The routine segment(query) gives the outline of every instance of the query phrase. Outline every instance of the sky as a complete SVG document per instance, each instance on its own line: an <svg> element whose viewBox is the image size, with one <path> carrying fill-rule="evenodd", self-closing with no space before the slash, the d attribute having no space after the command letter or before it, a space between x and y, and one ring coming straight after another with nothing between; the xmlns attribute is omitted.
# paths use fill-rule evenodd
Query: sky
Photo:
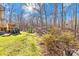
<svg viewBox="0 0 79 59"><path fill-rule="evenodd" d="M9 4L5 3L4 5L5 7L5 11L6 9L5 13L7 16L8 17L11 12L9 12L10 8L14 8L13 9L15 14L16 12L17 16L19 13L20 15L22 11L23 13L24 11L25 15L31 14L31 12L33 12L32 14L32 15L36 15L37 17L37 14L33 14L34 13L33 11L26 10L28 9L25 10L22 8L24 4L22 3L17 3L11 4L7 3ZM72 13L72 9L75 8L75 4L70 4L72 3L68 4L64 4L64 8L66 9L67 16L69 19ZM51 13L53 13L54 5L55 4L47 3L46 6L46 15L49 16L50 16ZM61 6L60 2L59 4L58 2L58 12L60 15ZM77 13L79 17L79 3L77 7L78 7ZM14 7L12 7L12 6L13 6ZM71 8L71 6L72 6L72 7Z"/></svg>

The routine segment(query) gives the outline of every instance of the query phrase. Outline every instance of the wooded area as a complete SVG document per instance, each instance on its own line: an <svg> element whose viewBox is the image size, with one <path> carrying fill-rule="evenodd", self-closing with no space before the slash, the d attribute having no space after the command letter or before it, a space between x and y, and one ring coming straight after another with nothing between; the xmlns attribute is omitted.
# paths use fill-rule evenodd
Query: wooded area
<svg viewBox="0 0 79 59"><path fill-rule="evenodd" d="M3 7L1 8L5 10L1 11L4 13L2 14L6 17L3 17L4 18L0 20L1 24L3 20L4 21L7 23L11 23L12 22L16 24L18 28L22 31L28 31L29 29L33 31L34 32L38 32L42 33L45 32L46 33L48 29L52 27L52 28L55 27L63 29L67 28L65 29L71 30L75 32L75 37L76 35L76 31L77 33L79 28L78 24L79 26L78 21L78 7L77 9L78 5L79 4L51 4L53 3L49 4L44 4L40 3L32 4L26 3L28 4L22 4L22 6L20 8L22 9L19 14L16 13L15 4L1 4L3 5L7 5L5 6L10 5L10 8L7 8ZM29 10L31 12L27 13L29 12L26 13L25 9ZM47 10L48 7L49 6L52 8L48 9ZM8 13L9 13L8 17L6 16L7 14ZM69 5L70 6L65 6L65 5ZM70 14L68 17L69 12ZM23 10L24 7L24 12ZM51 7L52 5L53 7ZM49 11L50 10L52 11Z"/></svg>
<svg viewBox="0 0 79 59"><path fill-rule="evenodd" d="M79 4L75 3L70 4L68 3L5 3L7 4L3 3L1 4L0 5L0 31L10 31L15 28L17 28L22 32L35 33L43 40L38 44L44 48L46 49L42 49L45 51L41 52L45 55L60 55L58 56L65 55L73 55L74 51L76 51L76 48L78 52L79 48L79 43L78 45L79 39L78 41L79 37Z"/></svg>

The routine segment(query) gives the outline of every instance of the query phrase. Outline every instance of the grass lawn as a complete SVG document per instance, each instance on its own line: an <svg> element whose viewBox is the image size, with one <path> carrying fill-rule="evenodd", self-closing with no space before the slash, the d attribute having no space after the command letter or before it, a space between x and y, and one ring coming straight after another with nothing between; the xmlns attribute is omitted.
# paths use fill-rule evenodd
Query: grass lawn
<svg viewBox="0 0 79 59"><path fill-rule="evenodd" d="M6 36L7 37L0 36L0 55L3 56L1 55L6 56L30 56L43 55L40 53L41 49L38 44L38 43L40 40L40 38L35 34L28 33L24 32L20 32L22 33L18 35L14 35Z"/></svg>

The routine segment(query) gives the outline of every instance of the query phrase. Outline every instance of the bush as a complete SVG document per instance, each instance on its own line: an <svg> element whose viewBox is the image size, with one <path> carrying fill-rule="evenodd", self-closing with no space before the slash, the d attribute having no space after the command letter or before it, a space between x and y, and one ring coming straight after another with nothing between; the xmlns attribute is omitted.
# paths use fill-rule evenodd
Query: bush
<svg viewBox="0 0 79 59"><path fill-rule="evenodd" d="M59 34L59 38L60 40L65 42L66 40L66 44L68 41L69 43L75 41L76 39L73 33L71 32L62 32L60 36Z"/></svg>
<svg viewBox="0 0 79 59"><path fill-rule="evenodd" d="M47 46L47 51L48 51L47 55L62 55L62 51L61 53L62 50L58 48L62 45L59 45L60 41L56 38L56 36L49 34L45 34L47 35L43 36L44 41L46 48Z"/></svg>
<svg viewBox="0 0 79 59"><path fill-rule="evenodd" d="M74 33L68 32L62 32L61 34L57 36L56 34L47 34L43 36L43 39L45 40L43 40L47 49L48 52L47 55L52 55L56 56L69 55L67 56L71 55L72 55L73 50L72 52L73 49L77 49L77 46L76 39L73 34Z"/></svg>
<svg viewBox="0 0 79 59"><path fill-rule="evenodd" d="M17 28L14 28L11 32L11 34L19 34L20 32L21 31Z"/></svg>
<svg viewBox="0 0 79 59"><path fill-rule="evenodd" d="M31 27L28 28L28 33L33 33L33 28Z"/></svg>
<svg viewBox="0 0 79 59"><path fill-rule="evenodd" d="M56 28L58 27L52 27L54 28L50 28L48 31L49 34L56 35L60 35L61 33L60 29Z"/></svg>

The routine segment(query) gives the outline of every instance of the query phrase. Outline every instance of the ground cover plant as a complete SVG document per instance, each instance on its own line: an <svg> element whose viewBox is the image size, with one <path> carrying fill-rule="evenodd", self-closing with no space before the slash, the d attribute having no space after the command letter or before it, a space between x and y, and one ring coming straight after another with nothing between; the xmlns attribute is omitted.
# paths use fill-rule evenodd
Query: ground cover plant
<svg viewBox="0 0 79 59"><path fill-rule="evenodd" d="M21 56L31 56L32 55L33 56L33 55L41 55L41 51L40 50L42 49L38 45L39 45L38 43L40 39L36 34L31 34L31 33L21 32L21 34L18 35L11 35L7 37L0 36L0 55L7 56L9 55L9 56L15 56L18 55L18 56L21 55ZM40 52L39 51L40 51Z"/></svg>

